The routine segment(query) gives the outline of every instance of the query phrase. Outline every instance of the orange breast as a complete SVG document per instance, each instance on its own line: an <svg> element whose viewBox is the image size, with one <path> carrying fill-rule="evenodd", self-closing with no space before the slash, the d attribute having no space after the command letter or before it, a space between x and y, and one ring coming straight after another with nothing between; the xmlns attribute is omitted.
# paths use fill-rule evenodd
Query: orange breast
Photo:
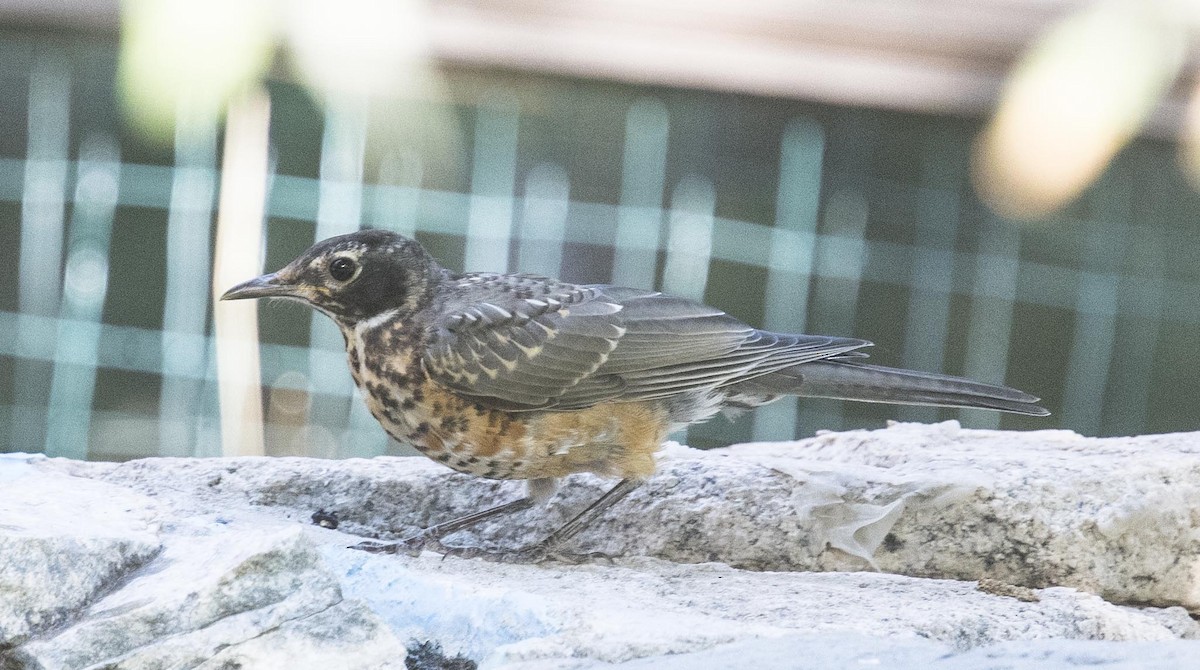
<svg viewBox="0 0 1200 670"><path fill-rule="evenodd" d="M533 476L557 477L576 472L590 472L627 478L646 478L655 471L654 454L665 438L668 424L665 410L652 402L604 403L583 410L568 412L544 412L528 422L526 440L530 452L529 461L537 464L543 474Z"/></svg>

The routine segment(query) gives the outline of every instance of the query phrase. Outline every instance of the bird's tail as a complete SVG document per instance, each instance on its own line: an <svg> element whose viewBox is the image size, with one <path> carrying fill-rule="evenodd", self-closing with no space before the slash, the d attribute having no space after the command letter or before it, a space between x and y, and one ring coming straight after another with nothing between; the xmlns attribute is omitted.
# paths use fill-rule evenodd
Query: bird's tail
<svg viewBox="0 0 1200 670"><path fill-rule="evenodd" d="M867 402L988 409L1043 417L1050 412L1036 404L1039 398L1012 388L976 382L964 378L872 365L850 360L826 360L804 363L745 382L757 391L771 394L829 398Z"/></svg>

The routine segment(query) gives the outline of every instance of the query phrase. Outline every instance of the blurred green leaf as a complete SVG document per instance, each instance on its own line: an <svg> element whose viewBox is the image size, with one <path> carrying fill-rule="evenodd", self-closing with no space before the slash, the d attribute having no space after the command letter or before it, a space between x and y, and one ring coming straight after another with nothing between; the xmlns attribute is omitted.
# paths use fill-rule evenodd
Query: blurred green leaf
<svg viewBox="0 0 1200 670"><path fill-rule="evenodd" d="M122 32L119 80L121 98L128 117L135 126L153 138L169 142L176 119L204 118L220 112L232 95L260 78L270 63L276 35L272 5L265 0L207 0L203 2L184 0L124 0L122 8Z"/></svg>

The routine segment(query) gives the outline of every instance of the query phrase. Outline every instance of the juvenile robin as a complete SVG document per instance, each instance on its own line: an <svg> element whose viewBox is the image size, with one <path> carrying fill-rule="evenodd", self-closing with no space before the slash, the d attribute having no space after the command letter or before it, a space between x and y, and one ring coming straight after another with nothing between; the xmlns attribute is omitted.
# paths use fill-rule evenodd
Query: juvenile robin
<svg viewBox="0 0 1200 670"><path fill-rule="evenodd" d="M723 412L743 411L789 396L820 397L871 402L989 409L1037 416L1048 415L1033 396L1014 389L947 376L866 364L865 340L769 332L753 328L715 308L653 291L604 285L578 285L526 274L454 273L440 266L418 242L383 230L366 230L321 241L282 269L230 288L222 300L270 297L298 300L334 319L345 339L350 371L371 412L391 437L458 471L485 478L528 480L527 497L428 528L416 536L393 543L365 543L358 548L382 552L428 549L473 556L478 550L442 546L440 538L491 517L526 509L550 497L559 478L580 471L621 478L618 484L543 542L510 555L532 561L552 554L588 523L624 497L655 471L654 454L669 432Z"/></svg>

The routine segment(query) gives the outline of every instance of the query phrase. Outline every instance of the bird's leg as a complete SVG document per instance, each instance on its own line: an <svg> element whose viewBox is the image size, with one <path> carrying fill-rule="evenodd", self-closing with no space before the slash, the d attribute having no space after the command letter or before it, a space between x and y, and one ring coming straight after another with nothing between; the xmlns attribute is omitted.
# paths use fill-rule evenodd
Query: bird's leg
<svg viewBox="0 0 1200 670"><path fill-rule="evenodd" d="M417 553L423 549L428 549L444 555L465 558L482 558L507 562L537 562L549 558L584 559L597 557L593 555L562 555L556 550L643 483L638 479L623 479L590 505L539 543L514 551L492 551L476 547L453 547L442 545L441 538L491 518L525 510L543 501L553 492L553 487L540 480L531 480L529 496L429 527L414 536L395 542L386 543L364 542L351 548L376 553Z"/></svg>
<svg viewBox="0 0 1200 670"><path fill-rule="evenodd" d="M511 560L535 562L548 558L558 556L557 549L575 536L584 528L642 484L642 480L628 478L622 480L611 489L565 524L538 543L520 550L505 558ZM565 558L595 558L593 555L578 556L564 555Z"/></svg>
<svg viewBox="0 0 1200 670"><path fill-rule="evenodd" d="M440 543L442 538L475 525L491 518L519 512L530 508L538 502L533 498L528 496L428 527L416 534L398 541L385 543L366 541L352 547L373 553L415 553L427 548L441 553L448 549Z"/></svg>
<svg viewBox="0 0 1200 670"><path fill-rule="evenodd" d="M428 527L414 535L395 542L385 542L365 541L351 547L373 553L417 553L424 549L428 549L442 553L450 553L452 549L441 544L442 538L475 525L492 518L516 513L528 509L550 497L555 489L555 482L551 479L543 480L539 479L529 481L529 495L522 498L505 503Z"/></svg>

